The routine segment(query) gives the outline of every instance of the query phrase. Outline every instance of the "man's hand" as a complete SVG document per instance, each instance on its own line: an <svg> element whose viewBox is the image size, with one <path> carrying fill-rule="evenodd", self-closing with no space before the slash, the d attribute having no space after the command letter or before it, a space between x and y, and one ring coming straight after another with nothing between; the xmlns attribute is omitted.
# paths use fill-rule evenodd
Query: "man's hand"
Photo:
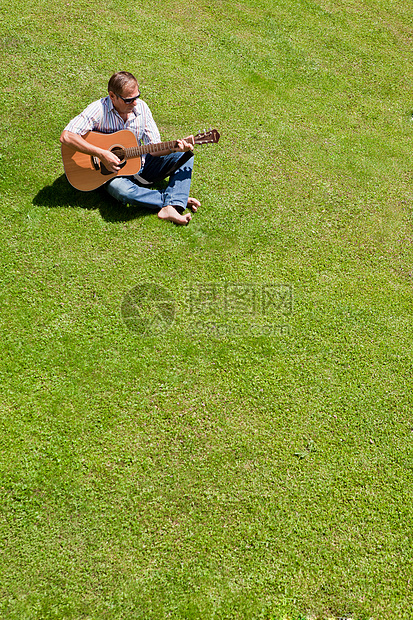
<svg viewBox="0 0 413 620"><path fill-rule="evenodd" d="M182 152L193 151L194 149L194 145L190 143L185 140L177 140L177 146L174 150L176 151L174 152Z"/></svg>
<svg viewBox="0 0 413 620"><path fill-rule="evenodd" d="M113 172L118 172L120 169L120 165L121 161L115 154L110 151L106 150L102 150L98 156L104 166L108 171Z"/></svg>

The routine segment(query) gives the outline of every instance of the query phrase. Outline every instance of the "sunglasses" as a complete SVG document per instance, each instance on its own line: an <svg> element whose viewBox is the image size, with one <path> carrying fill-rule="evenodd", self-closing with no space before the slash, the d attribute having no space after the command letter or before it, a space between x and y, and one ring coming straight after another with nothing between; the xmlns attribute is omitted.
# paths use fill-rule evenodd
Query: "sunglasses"
<svg viewBox="0 0 413 620"><path fill-rule="evenodd" d="M122 99L124 103L129 104L133 103L133 102L139 98L140 98L141 94L140 92L139 94L133 97L125 98L120 95L115 95L118 97Z"/></svg>

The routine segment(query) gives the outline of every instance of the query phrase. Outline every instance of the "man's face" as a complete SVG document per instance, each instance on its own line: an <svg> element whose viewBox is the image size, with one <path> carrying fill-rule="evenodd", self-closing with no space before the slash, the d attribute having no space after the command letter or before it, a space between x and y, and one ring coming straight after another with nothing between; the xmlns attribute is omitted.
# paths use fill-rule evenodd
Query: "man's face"
<svg viewBox="0 0 413 620"><path fill-rule="evenodd" d="M139 87L137 83L132 82L129 84L125 85L122 92L118 94L111 92L113 91L108 92L112 102L116 110L121 114L130 113L136 105L136 102L140 95Z"/></svg>

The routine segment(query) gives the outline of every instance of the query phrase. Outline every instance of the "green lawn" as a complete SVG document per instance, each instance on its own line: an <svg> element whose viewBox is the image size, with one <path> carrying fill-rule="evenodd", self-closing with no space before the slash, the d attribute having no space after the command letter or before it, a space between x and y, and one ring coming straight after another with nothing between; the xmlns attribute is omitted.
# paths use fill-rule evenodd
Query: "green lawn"
<svg viewBox="0 0 413 620"><path fill-rule="evenodd" d="M373 0L209 0L88 3L23 1L15 5L2 1L0 119L1 273L0 617L9 620L291 620L345 618L356 620L410 620L413 616L413 504L412 205L413 18L410 2ZM165 141L212 127L221 131L220 144L197 148L192 192L203 204L188 227L178 227L133 208L121 208L102 190L84 194L70 187L63 174L58 137L68 121L88 104L105 94L108 77L116 70L133 71ZM150 293L142 320L125 319L126 300L143 300L142 291ZM152 324L154 307L169 311Z"/></svg>

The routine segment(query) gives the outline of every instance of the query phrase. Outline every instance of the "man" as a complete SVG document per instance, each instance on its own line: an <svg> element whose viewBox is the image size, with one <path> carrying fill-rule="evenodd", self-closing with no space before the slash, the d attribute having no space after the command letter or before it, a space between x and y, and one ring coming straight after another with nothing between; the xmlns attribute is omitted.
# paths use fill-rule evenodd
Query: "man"
<svg viewBox="0 0 413 620"><path fill-rule="evenodd" d="M193 145L183 140L177 140L175 149L145 155L142 159L142 167L138 174L133 176L115 176L105 186L106 190L121 203L147 207L157 213L159 218L181 225L187 225L191 219L190 213L183 213L187 207L195 213L200 205L199 201L189 196L193 164ZM121 160L113 153L90 144L82 137L90 131L98 131L102 133L112 133L119 130L128 129L134 133L139 143L148 144L161 142L160 134L148 106L140 98L139 86L135 77L129 72L121 71L111 76L108 85L108 96L92 103L66 126L60 138L61 143L76 150L98 158L110 172L119 172ZM150 189L151 184L169 176L168 184L165 190Z"/></svg>

